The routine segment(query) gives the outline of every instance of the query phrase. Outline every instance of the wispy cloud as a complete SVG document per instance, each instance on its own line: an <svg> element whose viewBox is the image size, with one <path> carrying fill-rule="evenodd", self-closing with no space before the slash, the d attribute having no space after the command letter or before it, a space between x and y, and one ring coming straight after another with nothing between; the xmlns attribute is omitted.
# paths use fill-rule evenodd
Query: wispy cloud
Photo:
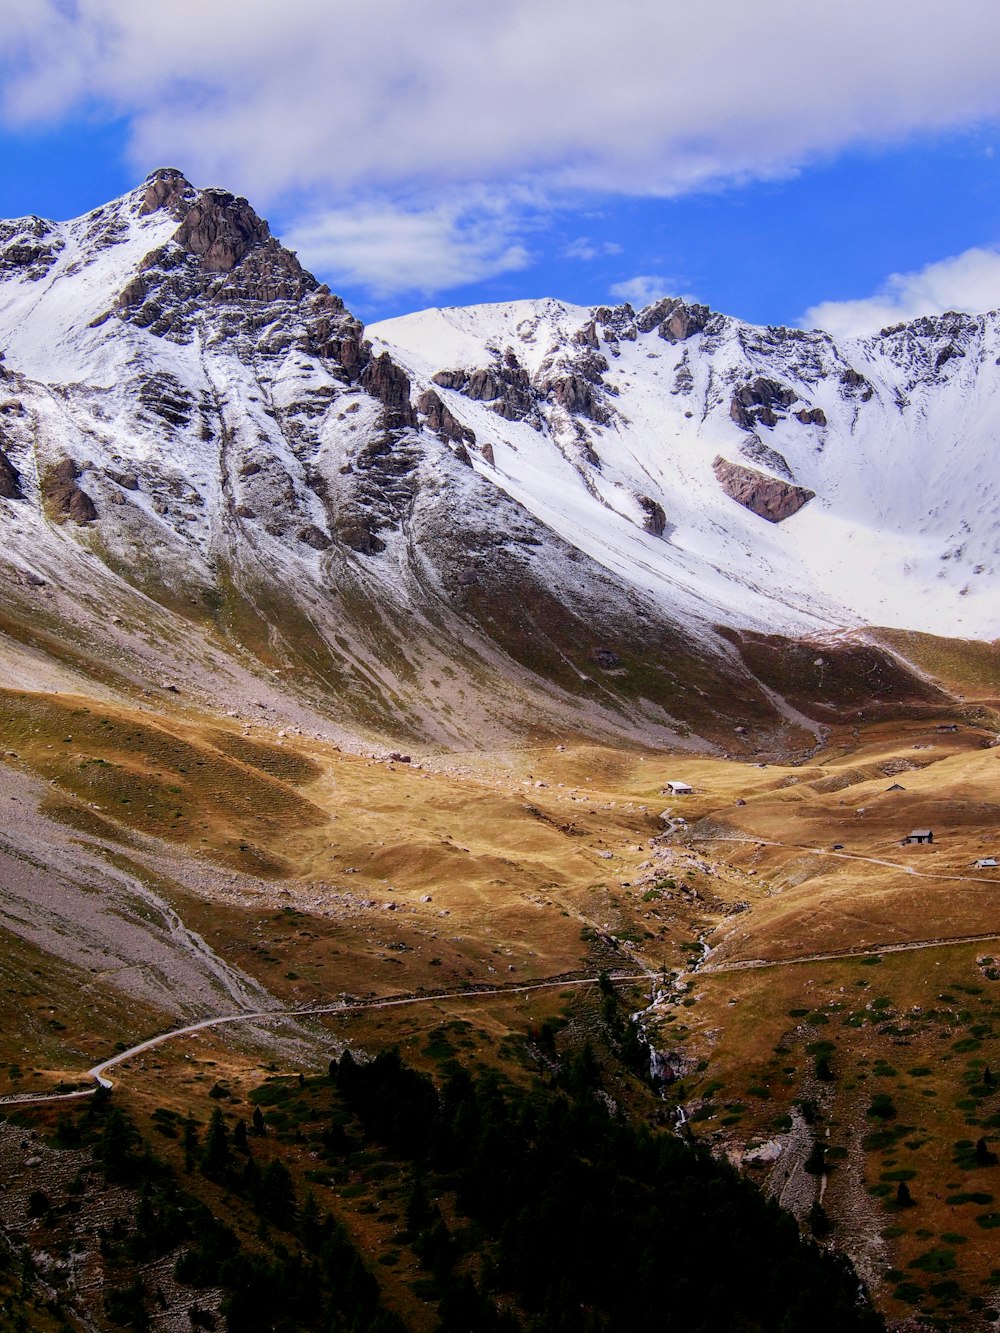
<svg viewBox="0 0 1000 1333"><path fill-rule="evenodd" d="M501 204L475 198L406 207L389 201L370 202L347 208L329 208L310 214L285 233L288 245L299 251L304 262L340 283L367 288L376 299L408 293L430 295L524 267L532 260L528 249L514 236L523 220Z"/></svg>
<svg viewBox="0 0 1000 1333"><path fill-rule="evenodd" d="M588 237L580 237L568 244L564 249L562 253L565 258L588 262L601 258L612 256L622 253L623 247L616 242L606 241L595 241Z"/></svg>
<svg viewBox="0 0 1000 1333"><path fill-rule="evenodd" d="M628 302L639 309L664 297L681 295L679 288L681 284L677 279L660 275L638 275L631 278L612 284L609 290L611 296L619 300ZM696 299L685 293L684 298L689 301Z"/></svg>
<svg viewBox="0 0 1000 1333"><path fill-rule="evenodd" d="M1000 307L1000 250L972 248L956 256L933 263L917 271L891 275L875 294L861 299L823 302L808 309L800 321L808 328L821 328L837 337L861 336L900 322L948 311L980 312Z"/></svg>

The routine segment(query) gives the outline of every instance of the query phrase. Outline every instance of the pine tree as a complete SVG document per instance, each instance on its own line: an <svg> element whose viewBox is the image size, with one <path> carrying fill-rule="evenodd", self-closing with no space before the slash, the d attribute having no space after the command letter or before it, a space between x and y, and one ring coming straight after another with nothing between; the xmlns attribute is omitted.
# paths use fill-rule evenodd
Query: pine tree
<svg viewBox="0 0 1000 1333"><path fill-rule="evenodd" d="M299 1235L305 1248L314 1254L318 1252L322 1238L320 1212L313 1191L308 1189L299 1215L298 1228Z"/></svg>
<svg viewBox="0 0 1000 1333"><path fill-rule="evenodd" d="M193 1170L197 1156L199 1141L198 1129L193 1117L189 1115L184 1122L184 1135L183 1144L185 1156L185 1170L188 1174Z"/></svg>
<svg viewBox="0 0 1000 1333"><path fill-rule="evenodd" d="M984 1137L980 1137L977 1141L975 1147L975 1160L977 1165L986 1166L997 1164L998 1159L997 1155L990 1150Z"/></svg>
<svg viewBox="0 0 1000 1333"><path fill-rule="evenodd" d="M202 1158L202 1171L211 1178L221 1179L230 1163L229 1137L221 1109L217 1106L213 1111L209 1123Z"/></svg>
<svg viewBox="0 0 1000 1333"><path fill-rule="evenodd" d="M296 1200L293 1180L287 1168L280 1159L273 1159L261 1172L258 1193L260 1211L267 1220L282 1229L289 1230L294 1226L296 1217Z"/></svg>
<svg viewBox="0 0 1000 1333"><path fill-rule="evenodd" d="M107 1114L97 1151L108 1179L120 1181L129 1179L138 1163L135 1151L138 1135L134 1127L121 1111L114 1109Z"/></svg>

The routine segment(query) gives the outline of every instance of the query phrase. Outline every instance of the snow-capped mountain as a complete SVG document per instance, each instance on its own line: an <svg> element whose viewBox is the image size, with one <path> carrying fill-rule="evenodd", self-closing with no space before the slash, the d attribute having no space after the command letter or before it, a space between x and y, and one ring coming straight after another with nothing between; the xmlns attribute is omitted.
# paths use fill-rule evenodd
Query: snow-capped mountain
<svg viewBox="0 0 1000 1333"><path fill-rule="evenodd" d="M747 646L780 634L785 659L815 660L818 637L841 662L838 702L934 693L874 643L842 634L872 624L984 639L1000 635L998 492L994 453L1000 337L996 316L943 316L838 346L825 333L756 328L674 299L643 310L575 307L552 301L422 312L367 330L281 246L247 202L221 190L196 190L175 170L158 170L135 192L65 225L29 218L0 224L0 518L4 531L0 655L11 683L32 684L44 661L129 689L163 682L219 705L264 690L268 709L307 708L317 717L443 743L559 731L660 740L802 729L805 721L786 700L797 694Z"/></svg>
<svg viewBox="0 0 1000 1333"><path fill-rule="evenodd" d="M670 610L742 627L800 632L821 627L873 624L987 639L1000 635L1000 470L996 450L1000 419L1000 320L990 315L931 318L838 345L825 333L759 327L668 299L635 315L629 307L592 310L549 301L423 312L371 326L367 335L405 368L417 385L429 385L450 413L486 447L475 462L500 488L601 564L659 597Z"/></svg>

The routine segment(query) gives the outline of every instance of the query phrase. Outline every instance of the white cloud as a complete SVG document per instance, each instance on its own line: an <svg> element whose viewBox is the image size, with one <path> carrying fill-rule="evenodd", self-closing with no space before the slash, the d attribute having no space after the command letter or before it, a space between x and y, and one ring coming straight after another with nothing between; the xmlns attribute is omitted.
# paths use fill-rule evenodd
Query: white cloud
<svg viewBox="0 0 1000 1333"><path fill-rule="evenodd" d="M937 0L839 0L835 6L792 0L714 0L711 18L684 0L620 0L614 7L569 0L506 0L493 6L472 0L281 0L17 0L4 0L0 69L0 122L12 126L59 125L82 113L121 117L130 127L130 156L138 178L157 165L179 165L198 185L219 184L247 195L264 210L292 215L292 200L310 199L314 213L292 229L309 262L386 292L457 285L528 262L516 215L523 192L535 192L555 207L585 192L661 196L792 172L820 154L1000 118L1000 7L992 0L952 0L944 15ZM477 192L508 196L510 215L500 219L487 207L409 201ZM592 260L614 251L580 237L566 256Z"/></svg>
<svg viewBox="0 0 1000 1333"><path fill-rule="evenodd" d="M612 284L609 290L610 295L622 301L627 301L639 310L665 297L678 295L678 279L656 275L638 275L629 279ZM694 296L686 295L682 298L690 302L695 300Z"/></svg>
<svg viewBox="0 0 1000 1333"><path fill-rule="evenodd" d="M378 299L409 292L426 295L471 283L500 273L524 268L531 260L528 251L512 237L520 220L503 206L475 198L407 208L385 202L369 202L358 206L314 212L287 231L284 238L290 247L297 250L307 267L320 270L335 282L364 286Z"/></svg>
<svg viewBox="0 0 1000 1333"><path fill-rule="evenodd" d="M944 14L937 0L843 0L832 6L789 0L715 0L710 18L683 0L621 0L614 6L580 5L577 0L508 0L493 6L469 0L380 0L378 5L339 0L195 0L5 0L0 109L8 122L36 123L97 106L130 119L136 169L175 161L200 182L226 184L266 203L291 189L310 189L345 198L350 190L400 190L442 184L534 179L546 185L666 196L715 182L786 172L810 157L852 144L965 124L1000 114L1000 81L996 77L1000 11L994 0L952 0Z"/></svg>
<svg viewBox="0 0 1000 1333"><path fill-rule="evenodd" d="M926 315L940 314L948 311L981 312L1000 308L1000 250L973 247L959 255L930 264L918 271L891 275L877 292L869 297L855 300L823 302L808 309L802 318L803 327L824 329L835 337L862 336L888 326Z"/></svg>
<svg viewBox="0 0 1000 1333"><path fill-rule="evenodd" d="M565 258L574 259L587 262L604 257L612 256L622 253L622 246L615 242L606 241L602 242L594 241L588 237L580 237L568 244L562 252Z"/></svg>

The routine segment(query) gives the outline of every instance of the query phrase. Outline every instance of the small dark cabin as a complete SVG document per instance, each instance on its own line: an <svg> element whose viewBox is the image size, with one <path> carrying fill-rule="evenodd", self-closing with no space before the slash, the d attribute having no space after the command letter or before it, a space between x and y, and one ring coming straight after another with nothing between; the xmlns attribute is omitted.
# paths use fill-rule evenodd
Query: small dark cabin
<svg viewBox="0 0 1000 1333"><path fill-rule="evenodd" d="M933 831L928 829L922 829L920 830L913 830L908 836L903 839L903 845L912 844L928 844L933 843L934 838Z"/></svg>

